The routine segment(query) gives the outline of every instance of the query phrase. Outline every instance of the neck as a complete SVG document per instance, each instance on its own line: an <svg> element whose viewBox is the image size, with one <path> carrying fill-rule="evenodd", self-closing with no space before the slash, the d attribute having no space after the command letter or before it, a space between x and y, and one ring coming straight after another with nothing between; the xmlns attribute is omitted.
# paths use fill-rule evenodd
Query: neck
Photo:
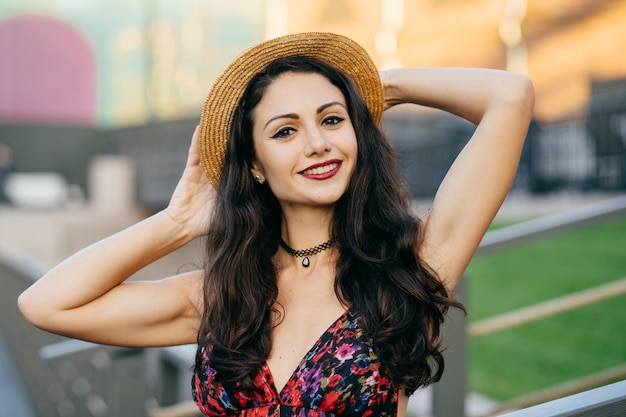
<svg viewBox="0 0 626 417"><path fill-rule="evenodd" d="M330 227L333 216L333 211L332 207L310 207L297 209L291 207L283 207L283 212L281 228L281 237L292 249L302 249L314 247L330 239Z"/></svg>

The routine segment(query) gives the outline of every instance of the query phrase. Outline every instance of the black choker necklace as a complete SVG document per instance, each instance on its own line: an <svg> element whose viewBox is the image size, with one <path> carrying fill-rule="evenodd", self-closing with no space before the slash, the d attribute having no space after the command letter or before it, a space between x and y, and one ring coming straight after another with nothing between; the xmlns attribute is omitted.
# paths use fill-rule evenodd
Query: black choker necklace
<svg viewBox="0 0 626 417"><path fill-rule="evenodd" d="M281 246L286 252L295 257L304 257L302 261L303 267L307 267L310 265L310 261L308 257L312 255L317 254L327 249L328 249L334 245L332 239L325 242L312 248L301 250L295 250L288 246L281 238L279 242Z"/></svg>

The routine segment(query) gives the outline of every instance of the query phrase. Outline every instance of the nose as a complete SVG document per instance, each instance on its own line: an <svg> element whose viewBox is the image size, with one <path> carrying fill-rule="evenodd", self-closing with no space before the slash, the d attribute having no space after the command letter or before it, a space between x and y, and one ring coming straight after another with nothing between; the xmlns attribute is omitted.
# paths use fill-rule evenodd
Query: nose
<svg viewBox="0 0 626 417"><path fill-rule="evenodd" d="M306 156L319 155L324 153L330 151L331 147L330 143L326 138L323 132L317 128L312 129L308 129L307 134L306 143L304 149Z"/></svg>

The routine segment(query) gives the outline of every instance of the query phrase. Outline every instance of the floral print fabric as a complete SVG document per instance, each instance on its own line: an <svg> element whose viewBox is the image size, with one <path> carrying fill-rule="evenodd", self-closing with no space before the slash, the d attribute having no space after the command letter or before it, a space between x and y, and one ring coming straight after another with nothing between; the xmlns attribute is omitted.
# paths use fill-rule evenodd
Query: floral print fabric
<svg viewBox="0 0 626 417"><path fill-rule="evenodd" d="M333 324L326 331L307 353L282 390L277 392L269 367L265 364L255 379L256 391L250 392L235 388L229 391L220 383L218 374L209 365L209 349L204 349L196 368L204 371L194 373L192 384L193 397L201 412L207 416L272 417L297 417L376 416L391 417L397 415L398 388L391 383L389 370L383 365L373 350L370 342L359 327L357 315L348 310Z"/></svg>

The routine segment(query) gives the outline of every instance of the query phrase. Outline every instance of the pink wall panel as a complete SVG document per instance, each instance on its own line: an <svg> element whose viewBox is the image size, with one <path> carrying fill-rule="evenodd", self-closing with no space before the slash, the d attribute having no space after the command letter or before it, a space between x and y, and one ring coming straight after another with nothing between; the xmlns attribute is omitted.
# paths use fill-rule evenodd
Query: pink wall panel
<svg viewBox="0 0 626 417"><path fill-rule="evenodd" d="M79 32L65 23L52 18L41 16L19 16L0 23L0 121L35 122L89 125L94 124L95 112L95 67L94 58L90 47Z"/></svg>

